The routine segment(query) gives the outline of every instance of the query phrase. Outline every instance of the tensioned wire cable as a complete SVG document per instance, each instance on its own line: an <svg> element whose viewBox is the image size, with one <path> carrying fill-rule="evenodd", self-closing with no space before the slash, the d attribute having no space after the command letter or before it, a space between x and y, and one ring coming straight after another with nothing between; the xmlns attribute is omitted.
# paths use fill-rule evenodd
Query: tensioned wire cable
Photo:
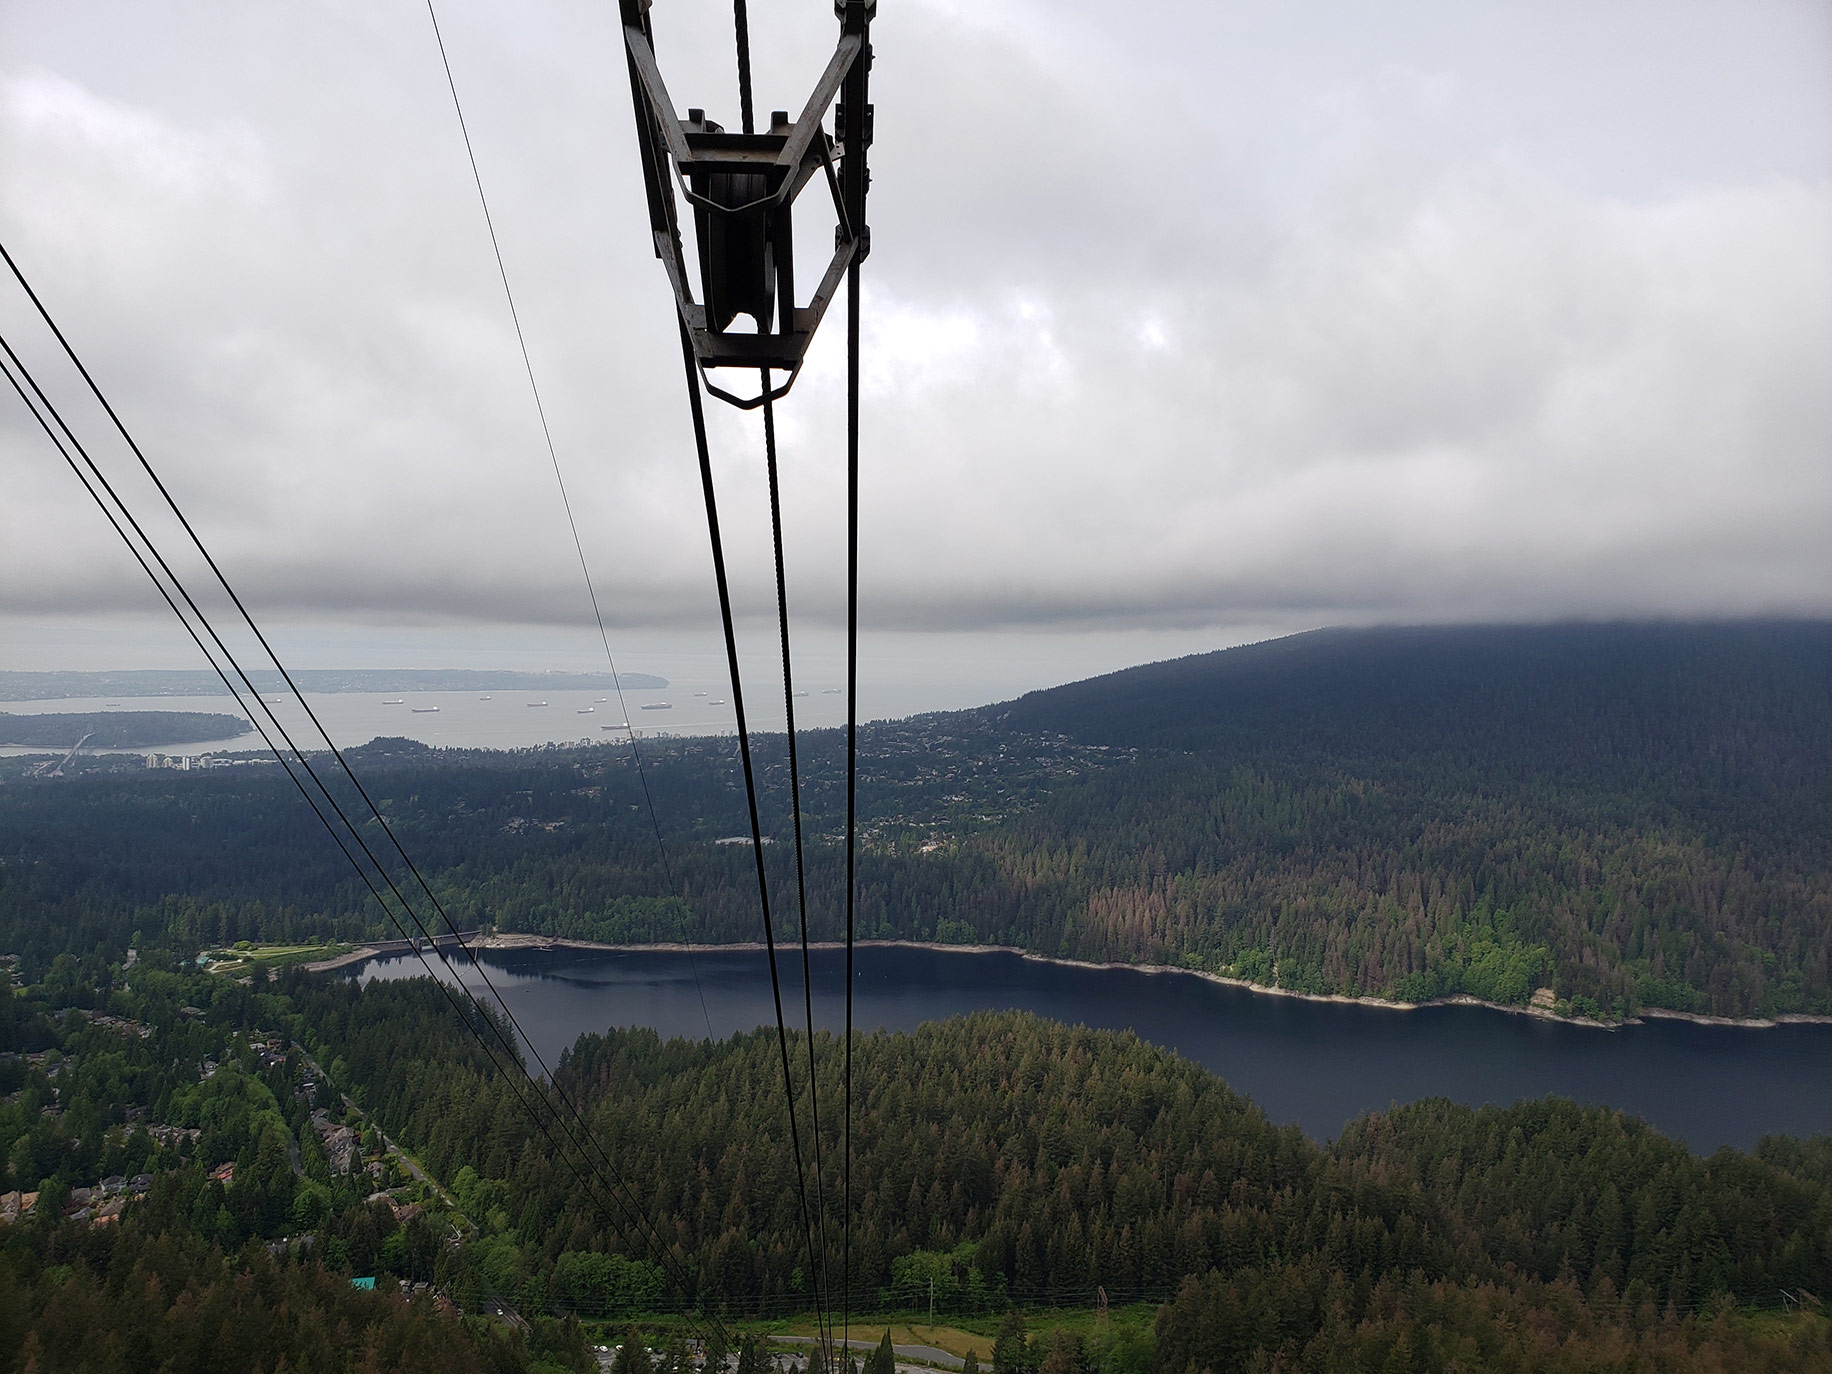
<svg viewBox="0 0 1832 1374"><path fill-rule="evenodd" d="M631 1238L606 1204L600 1188L607 1188L626 1220L636 1223L640 1232L647 1219L619 1189L628 1194L628 1185L618 1179L608 1184L553 1103L544 1098L493 1017L467 986L195 601L8 342L0 336L0 349L39 400L36 405L13 372L0 363L9 382L144 571L238 705L245 709L264 742L403 939L414 945L416 956L476 1039L494 1070L500 1075L557 1155L627 1241ZM412 920L419 935L431 945L451 977L451 984L437 977L423 952L412 939L368 871L357 858L295 769L295 760L310 778ZM595 1177L587 1179L538 1112L535 1111L514 1076L503 1067L495 1052L475 1026L472 1011L496 1030L509 1058L522 1072L535 1096L540 1096ZM98 490L98 485L115 504L222 656L234 669L252 700L260 709L250 708L241 693ZM664 1269L685 1298L696 1291L651 1225L648 1229ZM284 739L292 760L274 743L268 724ZM65 446L66 438L90 471L86 475ZM452 983L466 994L470 1009L459 1004ZM61 439L39 408L49 414L65 437Z"/></svg>
<svg viewBox="0 0 1832 1374"><path fill-rule="evenodd" d="M429 940L433 938L413 911L411 905L395 885L338 802L312 768L310 762L297 747L284 727L252 684L239 662L223 641L164 557L89 455L56 408L6 340L0 336L0 349L24 378L43 407L62 429L70 444L81 456L93 479L119 507L122 515L140 538L153 558L217 647L218 652L229 662L243 683L240 690L226 676L183 613L172 600L171 596L119 523L80 469L76 468L63 443L34 406L34 416L78 476L109 518L111 523L127 543L129 548L191 635L239 705L248 710L252 721L261 732L264 740L302 791L315 812L331 831L332 836L377 900L403 937L407 937L406 931L376 887L368 871L354 857L338 832L329 823L318 803L304 787L285 755L278 750L261 721L264 715L281 736L297 762L317 786L325 801L333 810L398 901L413 919L421 937ZM9 370L8 379L30 408L32 403ZM261 710L251 710L241 694L244 689ZM449 962L439 950L435 941L435 951L449 967ZM515 1048L505 1040L504 1046L513 1056ZM475 1003L481 1011L481 1003Z"/></svg>
<svg viewBox="0 0 1832 1374"><path fill-rule="evenodd" d="M830 1251L827 1234L812 995L804 837L794 699L792 662L776 439L768 368L762 370L763 418L783 678L801 952L808 1049L808 1071L817 1219L820 1242L819 1283L831 1313L831 1291L827 1270ZM830 1345L832 1334L830 1324L824 1333Z"/></svg>
<svg viewBox="0 0 1832 1374"><path fill-rule="evenodd" d="M746 714L732 608L701 391L701 378L686 324L679 323L679 331L728 666L746 796L752 848L764 930L778 1036L784 1092L795 1164L798 1197L809 1258L810 1281L814 1284L817 1326L821 1324L825 1305L818 1284L820 1268L807 1194L806 1175L783 1008L775 936L758 806L756 780Z"/></svg>
<svg viewBox="0 0 1832 1374"><path fill-rule="evenodd" d="M630 717L600 606L536 378L470 134L432 0L427 0L427 9L449 89L531 393L570 532L624 720L624 727L637 770L663 867L664 880L672 891L676 884L636 736ZM690 942L686 951L710 1041L715 1038Z"/></svg>
<svg viewBox="0 0 1832 1374"><path fill-rule="evenodd" d="M4 260L36 309L146 472L256 639L297 699L331 754L368 809L371 819L380 827L448 930L468 957L472 968L494 997L502 1013L539 1065L555 1093L584 1131L586 1140L597 1147L597 1154L615 1177L615 1166L584 1122L583 1114L558 1082L534 1043L527 1034L480 962L474 949L465 944L455 923L405 849L329 734L244 604L152 465L53 318L5 246L0 243L0 258ZM326 799L344 820L358 846L382 876L389 889L420 928L422 936L432 939L385 867L369 847L358 829L350 823L336 800L311 768L285 728L271 712L207 618L177 578L125 504L109 487L110 494L193 612L230 663L235 667L245 686L272 722L323 793ZM107 487L106 481L49 400L8 345L6 351L47 408L51 412L96 476ZM655 1230L652 1223L648 1223L656 1244L666 1254L666 1245ZM505 1048L519 1064L519 1052L513 1043L505 1040ZM501 1038L504 1033L492 1017L491 1024ZM588 1157L591 1153L578 1146Z"/></svg>
<svg viewBox="0 0 1832 1374"><path fill-rule="evenodd" d="M830 1345L831 1332L823 1317L828 1289L824 1194L821 1179L821 1157L799 771L793 708L793 686L773 420L765 371L765 421L778 604L783 661L808 1049L810 1106L819 1244L809 1238L811 1280L816 1292L816 1321ZM705 472L707 502L728 644L733 696L744 764L784 1074L784 1089L796 1164L798 1195L806 1227L808 1218L805 1176L793 1081L787 1061L787 1042L749 744L719 536L696 377L694 381L696 430ZM427 6L534 401L608 660L612 653L543 405L458 91L432 0ZM743 131L755 129L745 0L734 0ZM714 1038L700 980L688 951L710 1039ZM659 847L663 841L652 800L648 801ZM637 750L634 729L630 729L631 748Z"/></svg>
<svg viewBox="0 0 1832 1374"><path fill-rule="evenodd" d="M757 799L757 789L701 393L701 378L684 323L680 335L730 677L777 1029L785 1101L796 1168L797 1192L808 1252L816 1322L824 1347L831 1344L827 1281L824 1206L818 1220L823 1239L817 1244L809 1207L804 1160L782 1002L779 967ZM798 769L794 727L792 680L773 420L766 398L766 446L770 476L773 540L785 686L804 985L807 1019L811 1120L816 1158L817 1205L820 1194L818 1105ZM746 0L733 0L742 129L748 135L754 128Z"/></svg>
<svg viewBox="0 0 1832 1374"><path fill-rule="evenodd" d="M831 1293L828 1275L828 1245L823 1174L807 907L805 851L793 685L793 674L775 425L769 368L760 371L767 478L768 482L777 609L784 690L786 739L788 756L808 1057L808 1072L816 1218L819 1237L819 1258L813 1278L828 1310L829 1323L820 1328L825 1346L831 1347ZM747 7L746 0L733 0L742 129L747 135L755 132Z"/></svg>
<svg viewBox="0 0 1832 1374"><path fill-rule="evenodd" d="M856 255L848 267L847 400L847 690L845 870L845 1010L843 1192L842 1335L849 1338L851 1276L850 1249L852 1210L850 1202L853 1053L855 874L856 842L858 606L860 320L860 265Z"/></svg>
<svg viewBox="0 0 1832 1374"><path fill-rule="evenodd" d="M860 338L859 263L856 255L848 267L848 414L847 729L845 873L845 1014L842 1224L842 1359L849 1348L851 1207L850 1198L856 822L859 352ZM821 1201L822 1288L826 1291L825 1211L820 1158L818 1100L815 1096L814 1034L809 967L802 828L773 413L767 368L761 377L785 694L798 890L801 906L801 936L809 1045L809 1069L817 1196ZM734 0L734 23L742 125L746 135L754 131L747 0ZM690 387L703 468L706 462L697 377L689 355ZM721 567L719 578L729 642L730 622ZM706 477L709 517L712 499L709 468ZM762 852L758 854L759 882L763 882ZM831 1325L825 1342L832 1347ZM734 648L732 675L737 675Z"/></svg>
<svg viewBox="0 0 1832 1374"><path fill-rule="evenodd" d="M0 243L0 254L142 467L287 686L368 811L445 926L467 956L474 972L489 990L503 1014L568 1109L583 1123L583 1118L483 966L474 949L465 944L454 920L410 856L285 666L177 502L7 250ZM386 870L357 833L356 839L384 875ZM610 1162L601 1145L597 1146L600 1157ZM406 905L397 889L396 896Z"/></svg>

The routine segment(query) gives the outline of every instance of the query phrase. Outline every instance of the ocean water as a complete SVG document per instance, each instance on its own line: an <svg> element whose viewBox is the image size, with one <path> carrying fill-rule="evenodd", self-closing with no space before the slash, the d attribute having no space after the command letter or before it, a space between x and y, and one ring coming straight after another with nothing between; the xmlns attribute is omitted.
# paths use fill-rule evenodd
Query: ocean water
<svg viewBox="0 0 1832 1374"><path fill-rule="evenodd" d="M1222 631L1031 634L872 632L861 637L858 718L867 721L973 707L1135 664L1264 637L1264 631L1235 629ZM379 735L403 736L437 746L506 749L616 736L613 727L626 718L614 692L602 691L531 693L517 691L482 693L312 693L310 703L339 746L364 743ZM639 732L693 735L734 731L736 720L725 654L715 626L713 634L612 634L620 668L667 678L667 690L625 692L629 721ZM522 642L513 654L473 639L423 641L406 635L378 644L367 639L283 641L288 659L327 666L510 667L520 670L604 671L596 634L570 637L563 650L547 639ZM844 638L827 630L797 630L794 642L797 725L806 728L841 727L846 719ZM780 731L787 717L774 622L745 624L739 637L747 718L753 730ZM236 711L234 700L227 696L84 699L0 702L0 711L20 713L126 710ZM28 643L0 646L0 667L117 667L134 659L128 648L91 645L81 654ZM198 755L214 748L259 749L258 735L137 751ZM289 731L309 727L296 700L269 694ZM142 661L196 669L193 658L161 659L147 649ZM643 711L641 706L663 701L672 709Z"/></svg>
<svg viewBox="0 0 1832 1374"><path fill-rule="evenodd" d="M625 690L627 713L610 691L331 693L310 693L310 706L339 747L362 744L379 736L405 737L444 747L513 749L584 740L624 740L626 718L642 738L661 733L696 735L731 732L736 722L729 704L714 707L713 701L729 698L728 690L672 682L667 690ZM125 710L239 713L232 698L224 697L127 697L3 703L0 708L17 714ZM323 747L297 697L266 694L276 716L303 750ZM107 751L196 755L214 751L264 749L260 736L251 732L230 739ZM807 724L844 724L843 697L810 695ZM49 752L45 747L0 749L9 754ZM644 704L668 702L668 710L642 710Z"/></svg>

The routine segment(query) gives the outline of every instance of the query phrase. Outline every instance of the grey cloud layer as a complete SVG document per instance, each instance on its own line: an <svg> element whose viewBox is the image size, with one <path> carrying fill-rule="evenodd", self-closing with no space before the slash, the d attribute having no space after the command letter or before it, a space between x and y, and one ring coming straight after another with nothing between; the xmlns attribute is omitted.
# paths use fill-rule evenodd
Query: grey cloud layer
<svg viewBox="0 0 1832 1374"><path fill-rule="evenodd" d="M889 7L880 25L873 259L867 301L866 606L877 624L919 626L1832 611L1832 267L1832 179L1814 151L1729 174L1614 188L1535 145L1536 107L1519 109L1520 138L1470 141L1458 104L1480 73L1374 65L1360 87L1320 77L1307 105L1240 109L1208 85L1201 51L1142 61L1089 22L1038 8ZM578 575L428 35L412 19L348 7L220 22L214 6L181 7L170 26L125 19L102 56L76 39L101 11L48 6L11 14L0 98L0 230L51 299L236 576L270 612L369 618L574 619ZM561 6L511 15L454 3L443 16L575 504L614 621L657 624L706 612L710 581L669 305L643 230L605 7ZM13 407L0 410L0 612L76 614L149 605L135 570ZM841 360L837 330L824 337L782 421L792 567L802 608L832 616L839 594ZM746 606L763 605L767 540L754 420L715 413L729 534ZM727 38L700 8L662 6L656 22L682 91L729 85ZM758 8L764 104L792 105L827 24ZM1303 35L1255 32L1236 35L1302 71ZM1802 122L1832 117L1805 80L1791 112ZM29 330L27 354L74 394ZM25 315L0 294L9 338ZM1269 169L1262 142L1296 151Z"/></svg>

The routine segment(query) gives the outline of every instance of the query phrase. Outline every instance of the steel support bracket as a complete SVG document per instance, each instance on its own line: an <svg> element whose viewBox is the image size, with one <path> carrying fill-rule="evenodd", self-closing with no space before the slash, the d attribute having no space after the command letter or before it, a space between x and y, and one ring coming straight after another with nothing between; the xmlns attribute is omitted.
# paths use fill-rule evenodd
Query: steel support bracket
<svg viewBox="0 0 1832 1374"><path fill-rule="evenodd" d="M866 152L871 140L871 108L865 99L870 62L869 26L876 0L836 0L841 33L833 55L796 120L777 110L766 132L730 133L695 107L680 118L655 59L649 0L620 0L638 142L654 244L703 375L722 368L758 369L764 380L758 395L740 397L706 379L709 392L745 410L786 395L842 278L870 249L865 221ZM797 194L818 172L826 181L836 213L835 249L819 285L805 306L795 303L792 213ZM682 236L677 193L692 211L698 273L690 271ZM770 371L787 372L787 380L772 390ZM836 133L829 135L823 123L833 107ZM747 316L755 330L730 328Z"/></svg>

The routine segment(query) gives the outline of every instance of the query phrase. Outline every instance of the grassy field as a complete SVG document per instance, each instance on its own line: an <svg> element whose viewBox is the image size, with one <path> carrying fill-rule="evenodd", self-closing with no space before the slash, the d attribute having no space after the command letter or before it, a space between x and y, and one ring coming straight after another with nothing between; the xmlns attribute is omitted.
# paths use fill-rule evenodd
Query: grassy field
<svg viewBox="0 0 1832 1374"><path fill-rule="evenodd" d="M270 969L276 969L299 963L314 962L347 953L353 946L348 945L298 944L248 944L244 947L209 951L205 967L207 972L234 977L245 976L258 963Z"/></svg>

